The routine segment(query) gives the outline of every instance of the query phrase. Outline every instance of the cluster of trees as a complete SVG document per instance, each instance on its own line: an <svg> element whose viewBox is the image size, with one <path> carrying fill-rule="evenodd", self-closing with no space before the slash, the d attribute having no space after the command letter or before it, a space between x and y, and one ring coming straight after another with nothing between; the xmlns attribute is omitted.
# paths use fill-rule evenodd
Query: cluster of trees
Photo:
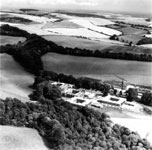
<svg viewBox="0 0 152 150"><path fill-rule="evenodd" d="M130 88L126 91L126 95L127 101L133 102L131 101L136 101L143 104L148 106L152 106L152 93L151 92L147 92L143 93L142 97L139 99L138 97L138 93L137 89L131 88ZM145 108L145 111L150 111L148 112L151 113L152 113L152 112L150 112L151 111L147 109L147 110Z"/></svg>
<svg viewBox="0 0 152 150"><path fill-rule="evenodd" d="M24 8L26 9L23 8L18 10L25 12L23 13L30 11L40 11L36 9L32 9Z"/></svg>
<svg viewBox="0 0 152 150"><path fill-rule="evenodd" d="M129 44L128 45L128 46L132 46L133 44L133 42L132 41L124 40L122 37L120 40L119 36L114 34L115 35L110 36L110 38L108 39L113 40L121 41Z"/></svg>
<svg viewBox="0 0 152 150"><path fill-rule="evenodd" d="M127 97L126 95L127 101L133 102L131 101L137 101L139 99L137 98L138 94L137 89L133 88L129 88L126 92Z"/></svg>
<svg viewBox="0 0 152 150"><path fill-rule="evenodd" d="M0 34L3 35L17 36L22 37L26 37L27 38L30 34L27 32L16 27L12 27L12 26L5 24L7 25L4 25L0 26Z"/></svg>
<svg viewBox="0 0 152 150"><path fill-rule="evenodd" d="M45 71L41 70L39 73L39 74L35 79L34 84L33 82L33 87L36 88L38 84L42 83L42 82L51 80L54 81L58 81L66 83L75 85L76 89L77 88L92 89L101 91L101 93L102 91L104 96L105 96L109 93L110 85L104 84L99 83L101 82L97 82L95 81L89 80L86 78L76 78L71 75L65 75L61 73L59 74L56 73L51 71Z"/></svg>
<svg viewBox="0 0 152 150"><path fill-rule="evenodd" d="M35 103L28 102L30 103L23 103L19 100L15 99L7 98L4 100L0 100L0 124L3 125L26 126L24 127L34 128L38 130L40 135L47 141L47 145L51 148L61 150L73 149L86 150L90 149L94 150L98 149L103 150L131 150L144 149L148 150L152 148L149 143L146 139L141 139L137 133L133 132L126 128L117 124L113 125L108 115L93 110L85 107L76 106L64 101L59 98L53 98L50 96L48 97L49 94L45 90L49 88L53 89L52 87L48 87L48 83L43 83L45 84L38 85L42 88L38 88L41 93L35 100L40 101ZM50 94L51 90L48 90Z"/></svg>
<svg viewBox="0 0 152 150"><path fill-rule="evenodd" d="M138 41L137 45L150 44L152 44L152 38L144 37L146 38L144 38L139 41Z"/></svg>
<svg viewBox="0 0 152 150"><path fill-rule="evenodd" d="M140 102L148 106L152 106L152 93L150 92L145 92L142 96Z"/></svg>
<svg viewBox="0 0 152 150"><path fill-rule="evenodd" d="M146 29L144 28L148 29L146 28L150 29L151 27L147 25L138 24L134 24L121 21L116 21L117 24L120 24L131 25L131 27L138 28L140 27Z"/></svg>

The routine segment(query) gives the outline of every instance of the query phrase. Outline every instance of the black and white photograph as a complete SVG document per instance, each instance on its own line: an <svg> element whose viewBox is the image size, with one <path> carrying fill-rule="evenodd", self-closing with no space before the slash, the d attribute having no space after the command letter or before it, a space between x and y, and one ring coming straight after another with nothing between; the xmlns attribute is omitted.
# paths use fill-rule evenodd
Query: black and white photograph
<svg viewBox="0 0 152 150"><path fill-rule="evenodd" d="M152 150L152 0L0 0L0 150Z"/></svg>

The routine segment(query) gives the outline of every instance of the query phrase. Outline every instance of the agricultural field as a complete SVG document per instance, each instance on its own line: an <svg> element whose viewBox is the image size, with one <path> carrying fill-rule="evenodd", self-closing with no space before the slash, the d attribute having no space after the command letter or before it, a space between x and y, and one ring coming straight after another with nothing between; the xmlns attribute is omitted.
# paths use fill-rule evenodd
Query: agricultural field
<svg viewBox="0 0 152 150"><path fill-rule="evenodd" d="M0 21L5 22L16 23L25 24L29 24L33 22L31 20L20 17L16 17L9 14L0 14Z"/></svg>
<svg viewBox="0 0 152 150"><path fill-rule="evenodd" d="M7 97L17 98L22 100L24 102L29 101L28 95L33 91L29 88L29 87L33 81L34 80L34 76L28 73L16 62L14 61L13 57L6 54L0 54L0 97L4 99Z"/></svg>
<svg viewBox="0 0 152 150"><path fill-rule="evenodd" d="M108 27L103 27L95 25L88 19L89 20L81 18L75 18L77 19L72 19L69 21L77 24L85 28L90 29L93 31L95 31L109 36L114 34L119 35L121 34L121 32L114 29L106 28ZM103 22L104 24L104 21Z"/></svg>
<svg viewBox="0 0 152 150"><path fill-rule="evenodd" d="M145 45L141 45L141 47L150 48L152 48L152 44L143 44Z"/></svg>
<svg viewBox="0 0 152 150"><path fill-rule="evenodd" d="M127 35L119 36L120 41L127 43L133 42L133 44L137 44L138 42L139 41L144 37L139 35L135 35L131 34L133 35Z"/></svg>
<svg viewBox="0 0 152 150"><path fill-rule="evenodd" d="M42 139L38 133L35 129L33 129L22 127L4 126L0 125L0 146L1 150L48 150L44 144L44 143Z"/></svg>
<svg viewBox="0 0 152 150"><path fill-rule="evenodd" d="M26 40L26 38L22 37L8 36L1 35L0 38L0 45L13 44L17 44L20 40L22 42Z"/></svg>
<svg viewBox="0 0 152 150"><path fill-rule="evenodd" d="M109 44L109 46L113 45L114 44L121 45L125 45L125 43L133 42L133 44L137 44L137 42L143 38L145 35L151 36L146 33L149 32L143 29L145 28L139 28L135 26L134 27L126 23L117 23L114 21L121 21L120 17L121 18L125 18L125 15L116 15L114 20L112 14L108 16L110 17L105 16L101 16L93 14L87 15L86 17L85 13L83 18L83 14L78 14L78 15L71 13L50 13L43 15L44 14L40 15L32 14L34 15L29 14L8 12L0 12L1 16L9 16L21 18L26 19L31 21L32 23L28 25L15 21L17 22L10 22L6 20L0 22L0 24L9 24L15 26L16 26L21 29L28 31L30 33L35 33L35 34L43 36L54 35L63 37L64 35L65 37L69 36L73 38L73 36L83 39L87 39L91 40L96 43L98 40L100 46L102 41L103 45L102 47L108 47L105 45ZM115 34L119 37L119 41L113 41L109 40L110 35L111 36ZM34 11L35 13L39 12L40 13L39 11ZM68 38L64 38L66 39L68 40ZM140 17L139 20L141 20ZM81 46L84 47L86 46Z"/></svg>
<svg viewBox="0 0 152 150"><path fill-rule="evenodd" d="M101 81L110 80L120 80L115 77L116 74L119 75L124 78L130 83L150 86L152 85L151 74L152 63L134 61L118 60L110 59L86 57L81 57L65 55L62 55L54 53L49 53L45 55L42 58L44 65L44 69L47 70L54 71L60 73L71 74L77 77L83 76L103 80Z"/></svg>
<svg viewBox="0 0 152 150"><path fill-rule="evenodd" d="M6 12L8 13L0 12L1 15L7 14L8 15L15 16L13 17L18 17L30 20L36 23L44 23L48 21L54 21L58 19L53 18L49 18L41 16L30 15L17 13L15 13L11 12L13 13Z"/></svg>
<svg viewBox="0 0 152 150"><path fill-rule="evenodd" d="M77 47L82 49L97 50L102 50L111 46L117 46L119 43L119 45L123 45L123 44L117 41L106 40L102 41L104 40L101 41L103 42L91 40L82 38L74 37L75 36L70 37L72 36L58 35L46 35L42 37L46 39L46 40L55 42L55 43L64 47L68 47L73 48Z"/></svg>
<svg viewBox="0 0 152 150"><path fill-rule="evenodd" d="M122 28L120 29L124 35L132 35L130 34L137 35L141 35L142 36L147 33L147 31L142 29L136 29L138 28L127 26L129 27Z"/></svg>
<svg viewBox="0 0 152 150"><path fill-rule="evenodd" d="M125 42L126 43L133 42L133 44L137 44L139 40L140 40L149 32L143 29L144 28L132 27L131 25L123 24L116 24L114 25L107 25L107 27L114 29L116 29L122 32L122 33L123 34L118 37L119 41Z"/></svg>
<svg viewBox="0 0 152 150"><path fill-rule="evenodd" d="M127 43L132 42L135 44L139 43L137 42L139 41L143 38L146 33L147 35L147 31L142 29L139 29L131 27L126 27L124 28L118 29L122 31L123 35L118 37L120 38L119 39L122 41L123 40L129 42Z"/></svg>
<svg viewBox="0 0 152 150"><path fill-rule="evenodd" d="M46 23L43 27L44 29L51 28L71 28L74 29L82 27L76 24L71 22L70 22L66 20L62 20L60 21L50 22Z"/></svg>
<svg viewBox="0 0 152 150"><path fill-rule="evenodd" d="M77 17L63 14L57 13L50 13L51 18L49 15L43 16L30 15L18 13L8 13L1 12L1 15L11 15L15 17L19 17L33 21L36 24L31 24L29 25L9 22L0 22L0 24L7 24L7 23L11 25L16 26L21 29L25 30L31 33L34 33L40 35L59 35L78 36L78 37L83 39L84 38L90 39L94 41L97 40L101 41L105 41L110 42L109 37L109 36L114 34L118 35L122 33L121 32L114 29L112 29L105 27L105 25L110 24L114 24L114 22L104 18L100 18L86 17L85 19L82 17ZM118 42L118 44L120 43L122 42Z"/></svg>

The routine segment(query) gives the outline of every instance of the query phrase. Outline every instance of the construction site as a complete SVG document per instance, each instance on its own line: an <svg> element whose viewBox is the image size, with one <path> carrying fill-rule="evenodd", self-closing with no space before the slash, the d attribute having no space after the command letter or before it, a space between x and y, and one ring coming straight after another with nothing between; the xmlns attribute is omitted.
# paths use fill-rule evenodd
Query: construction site
<svg viewBox="0 0 152 150"><path fill-rule="evenodd" d="M111 89L109 94L107 96L103 96L103 94L101 91L82 89L83 88L76 89L74 85L60 82L51 82L52 85L55 85L59 87L61 91L63 100L67 101L73 104L87 107L88 106L95 107L93 108L98 108L109 107L121 110L125 110L137 112L141 112L142 111L142 107L141 107L135 102L131 102L127 101L126 96L126 90L128 90L128 88L133 88L133 86L132 85L128 85L128 86L124 88L124 80L122 80L122 87L120 88L116 87L117 93L113 94L114 92L115 91ZM120 90L121 92L121 97L120 94Z"/></svg>

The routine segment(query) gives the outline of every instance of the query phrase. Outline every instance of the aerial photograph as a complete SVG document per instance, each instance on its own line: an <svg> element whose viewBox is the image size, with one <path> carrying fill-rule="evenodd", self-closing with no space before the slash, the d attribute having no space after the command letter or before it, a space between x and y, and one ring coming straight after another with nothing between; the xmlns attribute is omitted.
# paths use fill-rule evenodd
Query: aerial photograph
<svg viewBox="0 0 152 150"><path fill-rule="evenodd" d="M152 150L152 0L0 0L0 150Z"/></svg>

